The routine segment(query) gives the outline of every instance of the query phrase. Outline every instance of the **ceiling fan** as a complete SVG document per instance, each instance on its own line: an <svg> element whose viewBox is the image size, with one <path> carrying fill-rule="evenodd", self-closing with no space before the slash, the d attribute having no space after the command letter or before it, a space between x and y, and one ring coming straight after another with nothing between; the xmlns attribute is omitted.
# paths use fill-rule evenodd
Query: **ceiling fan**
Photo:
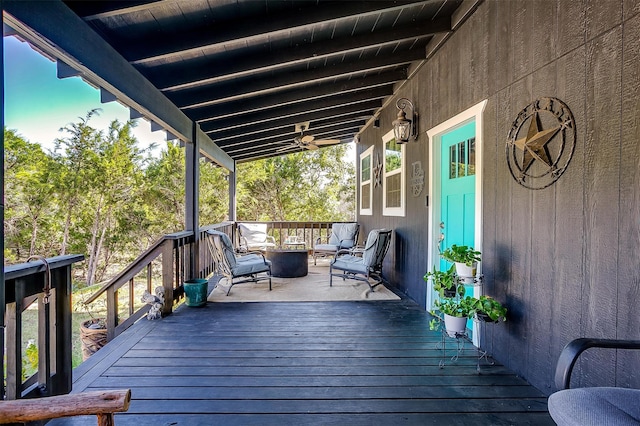
<svg viewBox="0 0 640 426"><path fill-rule="evenodd" d="M300 148L315 150L320 146L337 144L341 142L339 139L332 139L316 140L314 135L309 134L305 134L305 132L309 127L309 121L304 123L297 123L295 126L295 131L300 133L300 135L295 137L292 143L277 150L278 151L283 151Z"/></svg>

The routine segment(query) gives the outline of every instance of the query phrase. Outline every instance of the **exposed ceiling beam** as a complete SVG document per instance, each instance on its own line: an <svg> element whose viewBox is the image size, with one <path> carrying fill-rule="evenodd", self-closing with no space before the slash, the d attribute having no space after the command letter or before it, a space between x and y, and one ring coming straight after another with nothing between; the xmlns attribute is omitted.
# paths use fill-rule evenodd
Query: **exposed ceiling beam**
<svg viewBox="0 0 640 426"><path fill-rule="evenodd" d="M89 1L83 0L81 1L75 1L73 6L74 10L83 20L88 21L119 16L125 14L139 12L150 9L159 5L176 2L176 0L131 0L115 2L97 1Z"/></svg>
<svg viewBox="0 0 640 426"><path fill-rule="evenodd" d="M301 89L297 88L275 94L270 94L256 98L235 100L231 102L186 110L187 116L198 122L224 118L240 113L244 114L285 105L293 104L334 95L338 93L345 94L351 92L384 85L391 85L395 82L407 77L405 70L401 69L373 75L334 82L320 84L314 87Z"/></svg>
<svg viewBox="0 0 640 426"><path fill-rule="evenodd" d="M322 3L309 2L294 13L284 14L278 14L265 19L264 13L251 20L231 21L217 26L215 22L205 27L197 27L189 31L183 31L176 35L168 42L163 38L151 37L143 39L123 50L123 54L130 62L136 62L167 59L175 55L181 55L200 52L207 49L217 49L224 43L232 41L247 45L264 40L265 38L287 34L297 29L305 26L349 19L355 16L362 17L379 14L384 11L400 10L410 4L418 6L433 3L434 0L424 1L406 1L399 4L395 1L372 1L358 2L352 1L342 2L339 8L331 4L326 5Z"/></svg>
<svg viewBox="0 0 640 426"><path fill-rule="evenodd" d="M251 124L263 122L269 122L275 119L296 116L302 113L321 111L345 105L367 101L373 99L381 99L391 95L393 93L391 87L387 85L359 91L343 94L339 94L335 96L293 104L247 114L239 114L218 120L214 120L201 123L200 125L204 131L214 131L247 126Z"/></svg>
<svg viewBox="0 0 640 426"><path fill-rule="evenodd" d="M181 108L188 106L197 105L203 102L210 102L212 92L220 102L265 95L287 88L291 89L314 83L328 82L334 79L348 77L353 74L358 74L382 72L393 67L406 65L412 61L423 59L425 52L419 48L390 55L385 55L369 59L295 72L288 72L262 78L242 79L232 83L211 85L173 92L167 92L167 96L175 102Z"/></svg>
<svg viewBox="0 0 640 426"><path fill-rule="evenodd" d="M335 108L328 111L320 111L312 113L303 113L299 115L257 124L241 130L244 133L251 133L256 134L268 129L279 128L285 128L290 127L294 123L327 119L339 117L358 112L370 112L377 109L381 105L381 100L370 100L365 102L353 104ZM215 141L217 137L224 138L237 133L238 129L226 129L226 130L206 133Z"/></svg>
<svg viewBox="0 0 640 426"><path fill-rule="evenodd" d="M156 65L145 74L160 87L178 87L187 86L193 82L205 81L211 84L231 79L239 78L280 69L312 60L323 59L338 55L342 55L369 48L375 48L390 44L395 45L403 41L429 37L438 33L445 33L451 30L450 18L442 18L436 21L426 20L414 22L410 25L392 29L343 38L304 44L296 47L277 51L271 51L267 54L247 57L231 61L224 61L223 55L211 55L204 58L200 57L196 59L170 63L166 65ZM225 51L224 56L229 55Z"/></svg>
<svg viewBox="0 0 640 426"><path fill-rule="evenodd" d="M243 149L247 149L256 146L266 146L283 143L283 141L291 142L296 137L300 137L300 133L292 132L286 134L282 134L272 138L266 139L247 140L241 143L235 143L222 145L221 149L228 153L237 152ZM305 132L305 134L311 134L317 139L334 139L334 136L349 134L352 136L359 130L359 121L357 125L353 123L336 126L329 131L317 132Z"/></svg>
<svg viewBox="0 0 640 426"><path fill-rule="evenodd" d="M249 132L245 132L228 137L216 139L216 144L222 147L230 146L236 144L241 144L249 141L274 140L278 140L284 137L293 137L297 135L292 126L289 127L263 130L257 133ZM335 125L344 126L349 126L351 125L359 127L367 121L369 115L359 111L348 114L344 114L338 117L333 117L327 120L315 121L311 123L311 130L313 133L317 129L324 129Z"/></svg>

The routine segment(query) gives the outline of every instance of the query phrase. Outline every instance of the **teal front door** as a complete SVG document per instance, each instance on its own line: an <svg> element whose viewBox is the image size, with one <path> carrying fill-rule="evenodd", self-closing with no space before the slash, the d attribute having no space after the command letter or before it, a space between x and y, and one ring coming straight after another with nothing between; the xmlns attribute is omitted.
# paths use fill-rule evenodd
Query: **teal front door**
<svg viewBox="0 0 640 426"><path fill-rule="evenodd" d="M454 244L474 247L475 227L475 199L476 173L475 156L476 152L475 137L475 120L442 135L441 140L441 195L440 230L444 238L441 244L442 250ZM446 270L452 265L441 259L440 270ZM468 287L466 295L473 295L473 289Z"/></svg>

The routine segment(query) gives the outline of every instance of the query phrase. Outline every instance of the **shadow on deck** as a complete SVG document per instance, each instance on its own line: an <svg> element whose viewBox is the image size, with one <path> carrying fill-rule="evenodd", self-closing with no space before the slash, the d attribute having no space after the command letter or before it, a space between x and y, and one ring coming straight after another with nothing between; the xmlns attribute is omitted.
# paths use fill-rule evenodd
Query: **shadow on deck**
<svg viewBox="0 0 640 426"><path fill-rule="evenodd" d="M499 364L489 366L482 360L477 371L477 352L467 341L457 361L451 361L455 340L447 339L447 355L443 358L440 332L429 331L430 315L408 300L391 301L232 303L209 303L203 308L180 307L169 317L156 321L141 320L74 371L74 392L112 388L132 388L132 402L128 413L115 414L117 425L303 425L330 424L353 425L427 424L450 425L554 424L547 412L546 396ZM72 419L60 419L50 423L56 425L95 425L95 417L80 417ZM446 365L441 369L438 364L444 359Z"/></svg>

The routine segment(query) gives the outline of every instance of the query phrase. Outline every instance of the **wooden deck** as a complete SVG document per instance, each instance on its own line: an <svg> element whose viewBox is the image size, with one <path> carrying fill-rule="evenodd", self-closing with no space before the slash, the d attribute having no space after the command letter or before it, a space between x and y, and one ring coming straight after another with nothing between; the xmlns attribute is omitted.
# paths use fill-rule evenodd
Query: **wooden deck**
<svg viewBox="0 0 640 426"><path fill-rule="evenodd" d="M173 315L158 321L142 320L97 353L74 372L74 392L112 388L132 388L132 401L129 412L115 415L118 425L366 425L491 425L514 424L553 425L543 394L500 365L488 365L482 361L477 372L477 352L468 343L456 362L451 361L455 340L448 338L446 364L442 369L441 333L429 331L429 316L410 300L373 302L211 303L202 308L180 307ZM51 421L55 425L95 425L95 417Z"/></svg>

